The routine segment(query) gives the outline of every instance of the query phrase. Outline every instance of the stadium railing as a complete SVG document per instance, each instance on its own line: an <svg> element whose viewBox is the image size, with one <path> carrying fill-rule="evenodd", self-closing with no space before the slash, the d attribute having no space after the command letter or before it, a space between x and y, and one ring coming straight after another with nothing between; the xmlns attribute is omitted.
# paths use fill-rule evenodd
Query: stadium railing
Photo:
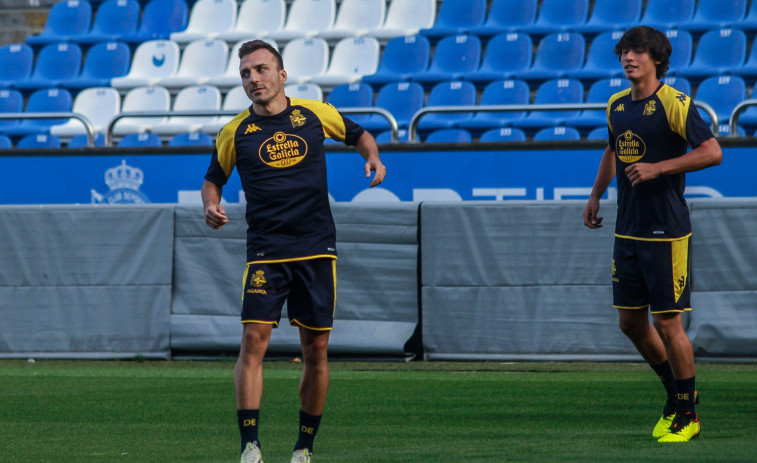
<svg viewBox="0 0 757 463"><path fill-rule="evenodd" d="M84 126L87 137L87 147L95 147L95 132L94 127L90 120L85 116L79 113L67 112L40 112L38 113L0 113L0 120L31 119L68 119L72 118L80 120Z"/></svg>
<svg viewBox="0 0 757 463"><path fill-rule="evenodd" d="M757 106L757 99L747 99L736 105L731 114L729 121L729 137L738 137L738 120L741 114L749 108L753 106Z"/></svg>

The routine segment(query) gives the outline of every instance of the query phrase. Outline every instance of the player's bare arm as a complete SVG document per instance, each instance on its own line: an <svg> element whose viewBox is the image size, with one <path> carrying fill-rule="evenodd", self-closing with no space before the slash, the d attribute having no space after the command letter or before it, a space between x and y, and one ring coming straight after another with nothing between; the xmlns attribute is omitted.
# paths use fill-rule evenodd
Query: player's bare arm
<svg viewBox="0 0 757 463"><path fill-rule="evenodd" d="M371 172L375 172L374 178L370 184L370 188L376 186L383 182L386 175L386 169L381 160L379 154L378 147L374 138L369 132L365 131L358 140L356 144L356 149L363 157L366 160L365 169L366 178L370 178Z"/></svg>
<svg viewBox="0 0 757 463"><path fill-rule="evenodd" d="M599 205L599 201L601 197L605 192L610 183L615 176L615 151L608 145L603 154L593 188L583 214L584 225L592 229L601 228L603 217L598 217Z"/></svg>
<svg viewBox="0 0 757 463"><path fill-rule="evenodd" d="M710 138L685 155L675 158L670 159L657 163L636 163L629 166L625 169L626 175L633 186L645 181L651 180L662 175L666 175L692 172L720 164L722 160L722 151L720 146L715 138Z"/></svg>
<svg viewBox="0 0 757 463"><path fill-rule="evenodd" d="M213 229L221 229L228 221L224 208L220 203L222 190L219 186L209 181L205 180L202 187L201 194L204 207L205 217L205 221L208 226Z"/></svg>

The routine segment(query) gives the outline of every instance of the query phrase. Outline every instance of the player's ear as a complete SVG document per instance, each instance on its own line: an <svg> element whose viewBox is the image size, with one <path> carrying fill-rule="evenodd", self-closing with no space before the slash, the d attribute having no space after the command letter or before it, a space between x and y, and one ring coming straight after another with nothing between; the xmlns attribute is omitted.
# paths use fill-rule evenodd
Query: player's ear
<svg viewBox="0 0 757 463"><path fill-rule="evenodd" d="M287 75L286 70L282 69L279 71L281 76L282 82L282 83L286 83L287 79Z"/></svg>

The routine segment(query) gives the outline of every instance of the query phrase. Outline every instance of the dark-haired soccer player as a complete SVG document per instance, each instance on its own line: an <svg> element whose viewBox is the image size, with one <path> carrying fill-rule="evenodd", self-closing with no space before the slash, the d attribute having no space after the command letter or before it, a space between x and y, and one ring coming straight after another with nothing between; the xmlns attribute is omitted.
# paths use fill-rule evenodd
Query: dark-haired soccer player
<svg viewBox="0 0 757 463"><path fill-rule="evenodd" d="M687 270L689 238L691 234L690 216L684 196L685 173L717 165L722 161L722 151L712 132L699 115L690 97L659 81L668 69L672 47L664 33L649 27L639 26L626 31L614 48L632 88L613 95L608 102L609 145L604 152L590 198L583 213L584 224L591 229L601 228L602 217L598 217L599 201L613 178L617 177L618 205L612 271L614 307L618 308L620 328L663 381L668 398L662 415L652 434L662 442L686 442L700 434L700 425L695 408L695 373L693 347L683 328L681 312L690 310L690 287ZM649 324L648 308L652 314L654 328ZM694 148L687 153L687 144Z"/></svg>
<svg viewBox="0 0 757 463"><path fill-rule="evenodd" d="M255 40L243 44L239 51L241 79L247 96L253 101L251 107L238 115L221 129L202 190L206 224L214 229L221 229L228 221L221 199L222 189L235 166L239 173L247 204L247 265L244 275L242 314L243 334L234 376L243 463L262 462L258 435L259 413L263 386L262 361L268 347L273 327L278 327L284 302L287 302L289 323L299 328L304 365L299 392L301 398L299 436L294 448L292 463L310 463L314 440L324 408L329 382L327 351L329 336L333 323L336 292L336 245L335 228L328 199L324 138L328 137L354 146L365 159L365 175L376 172L370 187L380 184L386 175L374 138L361 127L343 116L332 106L321 102L287 97L283 91L287 76L281 55L265 41Z"/></svg>

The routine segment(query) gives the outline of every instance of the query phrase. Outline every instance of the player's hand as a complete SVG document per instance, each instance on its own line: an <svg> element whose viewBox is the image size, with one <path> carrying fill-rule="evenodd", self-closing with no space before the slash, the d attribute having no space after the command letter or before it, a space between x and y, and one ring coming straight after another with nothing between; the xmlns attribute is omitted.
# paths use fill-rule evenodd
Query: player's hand
<svg viewBox="0 0 757 463"><path fill-rule="evenodd" d="M370 184L370 188L376 186L383 182L386 175L386 169L379 157L373 157L368 159L364 166L366 178L370 178L371 172L375 172L375 176Z"/></svg>
<svg viewBox="0 0 757 463"><path fill-rule="evenodd" d="M660 169L654 164L646 163L635 163L625 168L625 173L632 186L635 186L642 182L651 180L660 176Z"/></svg>
<svg viewBox="0 0 757 463"><path fill-rule="evenodd" d="M209 206L205 210L205 221L208 226L213 229L217 230L222 228L229 221L226 215L225 210L221 204Z"/></svg>
<svg viewBox="0 0 757 463"><path fill-rule="evenodd" d="M597 216L599 209L599 200L595 198L590 198L584 210L583 215L584 225L591 229L601 228L602 226L603 217L599 217Z"/></svg>

